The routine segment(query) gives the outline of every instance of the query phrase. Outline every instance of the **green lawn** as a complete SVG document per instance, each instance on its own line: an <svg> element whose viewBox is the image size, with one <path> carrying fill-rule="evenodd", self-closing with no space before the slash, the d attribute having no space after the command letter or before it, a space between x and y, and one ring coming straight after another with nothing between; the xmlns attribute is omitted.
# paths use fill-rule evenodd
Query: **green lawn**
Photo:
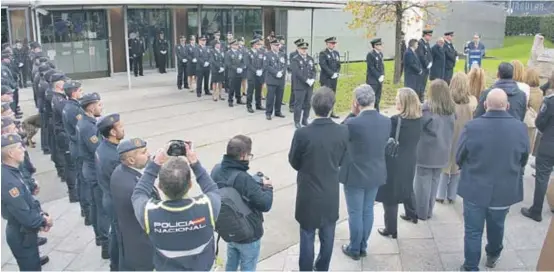
<svg viewBox="0 0 554 272"><path fill-rule="evenodd" d="M509 62L516 59L521 61L526 64L530 55L531 48L533 43L534 37L524 36L519 36L515 37L506 37L504 41L504 48L487 50L487 59L483 59L483 67L489 76L488 85L493 84L496 74L496 69L501 62ZM366 66L365 62L359 62L357 63L343 64L343 67L348 64L349 75L340 78L337 89L337 112L344 112L349 111L352 100L352 90L357 86L365 83ZM385 108L394 104L397 89L403 86L403 79L399 85L392 84L393 78L394 61L385 61L385 79L381 101L381 108ZM463 73L465 61L459 60L455 68L455 72L459 71ZM284 102L287 103L290 95L290 85L286 85ZM552 43L546 42L545 47L550 48L554 47ZM316 89L320 84L316 83Z"/></svg>

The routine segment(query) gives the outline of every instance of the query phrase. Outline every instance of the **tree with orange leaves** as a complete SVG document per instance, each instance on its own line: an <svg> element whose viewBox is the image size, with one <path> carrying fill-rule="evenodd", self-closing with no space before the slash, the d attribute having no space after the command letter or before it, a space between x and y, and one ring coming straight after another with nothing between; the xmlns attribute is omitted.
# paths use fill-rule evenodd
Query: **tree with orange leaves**
<svg viewBox="0 0 554 272"><path fill-rule="evenodd" d="M375 32L378 25L384 23L395 23L395 60L394 77L393 82L396 84L400 82L401 72L401 34L403 24L409 24L420 21L424 19L431 20L433 25L437 19L434 12L444 9L444 3L439 1L433 2L428 2L425 0L401 1L380 1L365 0L361 1L349 1L344 9L353 15L353 19L348 26L352 29L365 29L367 37L375 36ZM425 25L425 28L429 28L431 25ZM407 16L411 13L416 16Z"/></svg>

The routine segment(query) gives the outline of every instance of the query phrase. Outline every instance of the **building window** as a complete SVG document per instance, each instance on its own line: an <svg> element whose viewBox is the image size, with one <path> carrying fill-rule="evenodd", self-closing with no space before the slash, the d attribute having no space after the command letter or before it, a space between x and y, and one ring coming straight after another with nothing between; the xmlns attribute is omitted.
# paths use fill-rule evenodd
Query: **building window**
<svg viewBox="0 0 554 272"><path fill-rule="evenodd" d="M188 9L187 12L187 21L188 19L187 30L188 36L193 35L198 36L198 10L196 9Z"/></svg>
<svg viewBox="0 0 554 272"><path fill-rule="evenodd" d="M224 39L228 31L232 31L232 24L231 9L215 9L203 8L201 18L201 34L207 35L210 40L214 32L220 31L222 39Z"/></svg>
<svg viewBox="0 0 554 272"><path fill-rule="evenodd" d="M254 31L257 30L262 31L262 9L234 9L233 13L234 21L234 28L235 38L244 37L247 43L253 37Z"/></svg>
<svg viewBox="0 0 554 272"><path fill-rule="evenodd" d="M11 30L12 43L18 40L22 42L27 41L28 36L27 29L27 23L26 10L24 9L19 9L15 10L9 10Z"/></svg>

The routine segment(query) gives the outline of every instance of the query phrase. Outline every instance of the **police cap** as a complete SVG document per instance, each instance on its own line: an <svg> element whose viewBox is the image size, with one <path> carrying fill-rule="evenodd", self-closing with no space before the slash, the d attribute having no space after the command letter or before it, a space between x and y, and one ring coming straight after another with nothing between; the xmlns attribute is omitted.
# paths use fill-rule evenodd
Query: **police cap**
<svg viewBox="0 0 554 272"><path fill-rule="evenodd" d="M228 31L227 34L228 35L233 35L232 31Z"/></svg>
<svg viewBox="0 0 554 272"><path fill-rule="evenodd" d="M6 116L2 117L1 118L1 129L7 128L9 126L13 124L14 124L14 120L10 117Z"/></svg>
<svg viewBox="0 0 554 272"><path fill-rule="evenodd" d="M81 83L77 81L75 81L69 80L71 81L66 81L63 86L64 91L67 96L70 96L73 92L77 90L81 87Z"/></svg>
<svg viewBox="0 0 554 272"><path fill-rule="evenodd" d="M212 34L217 35L215 34L219 34L222 33L218 30L217 30Z"/></svg>
<svg viewBox="0 0 554 272"><path fill-rule="evenodd" d="M423 35L432 35L433 34L433 30L423 30Z"/></svg>
<svg viewBox="0 0 554 272"><path fill-rule="evenodd" d="M1 58L2 60L6 59L10 59L11 57L12 56L8 53L3 53L1 54Z"/></svg>
<svg viewBox="0 0 554 272"><path fill-rule="evenodd" d="M378 45L382 45L382 39L380 38L375 38L371 40L371 44L373 48L374 47Z"/></svg>
<svg viewBox="0 0 554 272"><path fill-rule="evenodd" d="M245 42L245 38L243 37L241 37L237 40L240 42Z"/></svg>
<svg viewBox="0 0 554 272"><path fill-rule="evenodd" d="M129 139L121 141L117 147L117 151L119 155L138 149L146 147L147 143L147 142L139 138L131 138L133 139Z"/></svg>
<svg viewBox="0 0 554 272"><path fill-rule="evenodd" d="M84 108L90 104L93 103L97 102L101 100L100 96L98 93L94 92L95 93L88 93L84 95L83 96L79 101L82 108Z"/></svg>
<svg viewBox="0 0 554 272"><path fill-rule="evenodd" d="M39 62L42 63L44 63L49 62L49 58L47 56L41 55L39 58Z"/></svg>
<svg viewBox="0 0 554 272"><path fill-rule="evenodd" d="M229 45L232 45L237 43L237 40L233 39L230 39L228 42Z"/></svg>
<svg viewBox="0 0 554 272"><path fill-rule="evenodd" d="M326 43L337 43L337 38L333 36L334 37L330 37L324 40Z"/></svg>
<svg viewBox="0 0 554 272"><path fill-rule="evenodd" d="M191 41L196 39L195 35L190 35L189 38L190 42Z"/></svg>
<svg viewBox="0 0 554 272"><path fill-rule="evenodd" d="M32 41L29 45L31 49L39 48L41 47L40 43L39 43L35 41L33 43Z"/></svg>
<svg viewBox="0 0 554 272"><path fill-rule="evenodd" d="M297 44L298 48L303 49L307 49L309 47L309 43L305 42L301 42L303 43L299 43L298 46Z"/></svg>
<svg viewBox="0 0 554 272"><path fill-rule="evenodd" d="M269 42L271 43L269 44L280 44L279 40L275 38L271 38Z"/></svg>
<svg viewBox="0 0 554 272"><path fill-rule="evenodd" d="M99 121L98 121L96 125L99 131L104 131L105 129L113 127L114 124L120 121L120 115L116 113L102 117Z"/></svg>
<svg viewBox="0 0 554 272"><path fill-rule="evenodd" d="M18 134L14 133L10 134L5 134L1 136L1 146L2 148L7 146L19 143L22 143L22 139L21 138Z"/></svg>
<svg viewBox="0 0 554 272"><path fill-rule="evenodd" d="M57 71L52 69L47 71L46 71L43 76L43 78L44 78L46 82L51 83L51 79L52 75L56 73Z"/></svg>
<svg viewBox="0 0 554 272"><path fill-rule="evenodd" d="M277 35L276 38L277 40L282 41L280 40L285 40L285 37L282 35Z"/></svg>
<svg viewBox="0 0 554 272"><path fill-rule="evenodd" d="M65 76L66 75L60 72L57 72L55 73L51 76L51 83L57 82L58 81L62 81L62 80L64 81L69 79Z"/></svg>
<svg viewBox="0 0 554 272"><path fill-rule="evenodd" d="M445 36L453 36L454 35L454 31L447 31L449 32L445 32L444 35Z"/></svg>
<svg viewBox="0 0 554 272"><path fill-rule="evenodd" d="M49 70L51 70L50 64L49 66L47 63L42 63L38 68L39 73L43 74Z"/></svg>
<svg viewBox="0 0 554 272"><path fill-rule="evenodd" d="M34 55L33 59L35 62L38 58L40 61L40 58L44 57L44 53L42 52L36 52L38 53L34 53L33 57Z"/></svg>
<svg viewBox="0 0 554 272"><path fill-rule="evenodd" d="M300 38L296 40L295 39L294 43L297 47L299 44L304 42L304 39L302 38Z"/></svg>
<svg viewBox="0 0 554 272"><path fill-rule="evenodd" d="M250 45L253 45L259 42L261 40L257 38L254 38L254 39L250 41Z"/></svg>
<svg viewBox="0 0 554 272"><path fill-rule="evenodd" d="M13 90L9 87L5 85L2 85L1 88L1 95L8 94L14 93L13 92Z"/></svg>
<svg viewBox="0 0 554 272"><path fill-rule="evenodd" d="M207 38L207 36L205 35L200 35L199 38L199 40L206 40Z"/></svg>

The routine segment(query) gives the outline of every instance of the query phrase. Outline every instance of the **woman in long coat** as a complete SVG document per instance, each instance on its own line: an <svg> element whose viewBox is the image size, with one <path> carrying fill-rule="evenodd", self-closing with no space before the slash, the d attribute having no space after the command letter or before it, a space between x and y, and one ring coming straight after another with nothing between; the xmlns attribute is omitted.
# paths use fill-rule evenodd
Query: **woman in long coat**
<svg viewBox="0 0 554 272"><path fill-rule="evenodd" d="M416 150L422 129L421 118L422 113L418 96L412 88L402 88L398 90L397 101L397 108L400 113L391 117L391 121L392 125L390 135L391 139L395 137L397 126L401 118L401 122L398 140L399 144L397 156L395 157L386 156L387 174L387 179L386 184L380 187L375 201L383 203L384 211L385 225L385 229L378 229L379 233L384 236L388 236L397 237L397 225L398 203L404 203L405 211L405 217L417 223L417 217L415 211L413 184L415 172L416 158Z"/></svg>

